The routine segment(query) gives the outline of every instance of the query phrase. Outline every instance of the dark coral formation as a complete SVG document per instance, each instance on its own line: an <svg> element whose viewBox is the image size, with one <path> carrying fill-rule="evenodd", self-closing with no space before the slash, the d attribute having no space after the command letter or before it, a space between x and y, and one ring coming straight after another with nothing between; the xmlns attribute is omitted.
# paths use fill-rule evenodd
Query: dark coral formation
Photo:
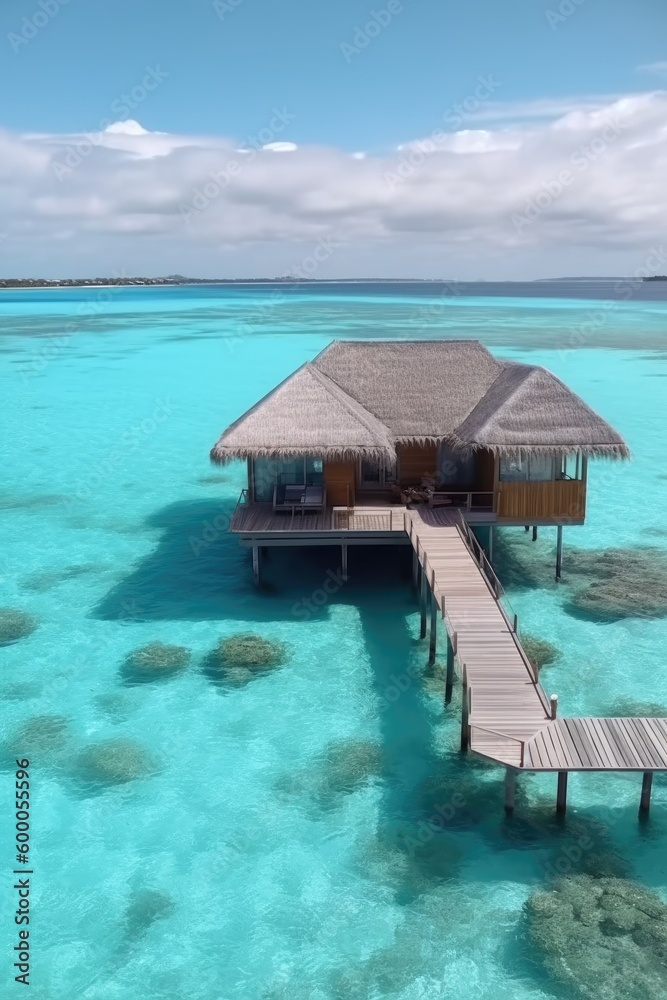
<svg viewBox="0 0 667 1000"><path fill-rule="evenodd" d="M13 735L12 742L15 753L34 759L35 763L56 754L66 746L68 739L68 719L59 715L42 715L32 717L26 720Z"/></svg>
<svg viewBox="0 0 667 1000"><path fill-rule="evenodd" d="M186 668L191 658L191 652L187 648L179 646L166 644L158 641L148 644L135 650L129 655L123 668L123 672L127 680L131 682L149 681L165 677L170 677Z"/></svg>
<svg viewBox="0 0 667 1000"><path fill-rule="evenodd" d="M82 752L77 761L77 770L81 779L89 783L105 785L122 784L150 775L155 769L153 762L142 746L127 738L120 738L106 741L89 747Z"/></svg>
<svg viewBox="0 0 667 1000"><path fill-rule="evenodd" d="M321 792L327 797L348 794L372 780L382 775L384 766L382 748L376 741L364 739L351 739L330 744L327 748L325 760L321 772Z"/></svg>
<svg viewBox="0 0 667 1000"><path fill-rule="evenodd" d="M381 745L374 740L362 739L352 739L330 743L324 752L311 767L295 773L285 775L276 782L276 791L315 805L320 809L336 808L345 796L381 777L386 769Z"/></svg>
<svg viewBox="0 0 667 1000"><path fill-rule="evenodd" d="M667 616L667 551L656 547L640 547L597 550L577 548L566 544L563 557L563 583L569 592L564 609L573 616L600 622L611 622L633 617L654 618ZM519 588L545 587L553 583L553 551L547 551L544 545L527 543L519 536L502 531L496 547L496 564L501 581L507 586Z"/></svg>
<svg viewBox="0 0 667 1000"><path fill-rule="evenodd" d="M174 910L174 904L171 898L159 890L144 888L133 893L125 913L125 928L127 936L133 940L142 937L156 921L169 917Z"/></svg>
<svg viewBox="0 0 667 1000"><path fill-rule="evenodd" d="M655 895L629 879L607 877L595 878L585 873L558 878L549 890L535 892L525 905L528 939L532 950L538 953L547 971L562 985L575 990L583 997L599 1000L663 1000L667 993L667 906Z"/></svg>
<svg viewBox="0 0 667 1000"><path fill-rule="evenodd" d="M26 612L20 609L8 607L0 607L0 646L13 643L31 634L37 627L37 623L35 619Z"/></svg>
<svg viewBox="0 0 667 1000"><path fill-rule="evenodd" d="M439 884L451 880L459 874L464 856L464 849L459 839L443 828L446 823L444 819L435 815L429 819L416 822L403 821L388 826L368 842L359 858L360 869L366 877L391 889L401 904L409 903L422 894L430 891Z"/></svg>
<svg viewBox="0 0 667 1000"><path fill-rule="evenodd" d="M206 660L205 671L212 680L234 687L241 687L248 683L256 676L279 667L286 660L286 649L283 643L268 640L261 636L249 633L243 633L220 639L218 645Z"/></svg>
<svg viewBox="0 0 667 1000"><path fill-rule="evenodd" d="M94 564L83 564L70 566L55 570L41 572L29 575L20 582L23 590L35 592L45 592L54 588L60 584L84 575L100 572L104 568Z"/></svg>
<svg viewBox="0 0 667 1000"><path fill-rule="evenodd" d="M652 702L636 701L629 698L618 698L607 707L604 713L604 717L631 718L667 718L667 706L656 702Z"/></svg>
<svg viewBox="0 0 667 1000"><path fill-rule="evenodd" d="M647 547L634 549L572 550L567 557L567 573L574 577L574 593L565 609L573 615L603 622L616 621L631 617L655 618L667 616L667 555L660 549Z"/></svg>
<svg viewBox="0 0 667 1000"><path fill-rule="evenodd" d="M532 664L539 670L544 666L555 662L559 655L559 650L556 646L544 639L526 633L521 635L520 639L522 647Z"/></svg>

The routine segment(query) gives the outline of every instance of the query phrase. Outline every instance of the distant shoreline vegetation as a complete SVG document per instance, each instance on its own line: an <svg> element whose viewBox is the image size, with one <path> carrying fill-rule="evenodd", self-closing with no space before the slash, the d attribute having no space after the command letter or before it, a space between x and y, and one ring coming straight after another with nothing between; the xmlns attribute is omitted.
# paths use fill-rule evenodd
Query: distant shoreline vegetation
<svg viewBox="0 0 667 1000"><path fill-rule="evenodd" d="M547 278L496 282L489 279L472 282L441 278L369 278L315 279L290 276L281 276L270 278L196 278L175 275L163 277L115 277L50 279L42 278L0 278L0 289L27 288L134 286L228 285L247 284L271 284L282 283L295 285L302 284L444 284L462 286L469 284L525 284L571 281L599 281L640 280L646 282L667 281L667 275L650 276L639 279L624 279L620 277L589 277Z"/></svg>

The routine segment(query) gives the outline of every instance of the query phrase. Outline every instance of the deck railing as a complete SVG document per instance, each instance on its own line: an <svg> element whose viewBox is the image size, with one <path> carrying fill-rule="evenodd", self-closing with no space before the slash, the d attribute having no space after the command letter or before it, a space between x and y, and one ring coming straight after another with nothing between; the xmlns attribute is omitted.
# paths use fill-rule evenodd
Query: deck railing
<svg viewBox="0 0 667 1000"><path fill-rule="evenodd" d="M510 741L519 745L520 751L520 767L524 767L525 751L526 741L502 732L478 725L471 719L469 726L471 733L475 730Z"/></svg>
<svg viewBox="0 0 667 1000"><path fill-rule="evenodd" d="M497 605L507 624L518 651L532 680L547 715L552 713L552 703L547 697L539 682L537 666L527 657L520 640L518 621L518 615L514 612L508 597L483 548L464 518L461 515L456 525L463 539L477 563L496 601Z"/></svg>
<svg viewBox="0 0 667 1000"><path fill-rule="evenodd" d="M469 512L473 511L492 512L494 508L494 492L477 490L463 491L438 488L434 492L434 501L427 506L438 506L438 500L442 498L450 501L452 507Z"/></svg>

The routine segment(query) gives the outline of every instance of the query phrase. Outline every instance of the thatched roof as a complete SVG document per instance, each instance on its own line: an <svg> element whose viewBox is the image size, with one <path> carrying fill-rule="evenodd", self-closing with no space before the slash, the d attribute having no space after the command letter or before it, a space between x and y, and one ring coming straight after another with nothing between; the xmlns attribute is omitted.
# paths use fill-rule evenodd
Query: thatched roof
<svg viewBox="0 0 667 1000"><path fill-rule="evenodd" d="M628 458L629 450L619 434L551 372L541 367L507 362L492 386L450 438L452 445L466 450L484 448L500 454L535 453L559 454L567 452L599 457Z"/></svg>
<svg viewBox="0 0 667 1000"><path fill-rule="evenodd" d="M432 340L428 341L335 341L313 360L315 365L357 399L383 422L397 441L441 440L456 428L493 383L502 369L502 364L477 340Z"/></svg>
<svg viewBox="0 0 667 1000"><path fill-rule="evenodd" d="M226 430L211 452L212 460L222 463L236 458L253 457L291 457L313 455L327 459L340 459L362 457L395 459L395 448L387 429L375 416L312 365L306 364L269 393Z"/></svg>
<svg viewBox="0 0 667 1000"><path fill-rule="evenodd" d="M563 383L544 368L495 359L480 342L470 340L402 341L335 341L310 363L303 366L255 405L226 430L210 454L217 463L244 457L291 457L310 455L331 459L378 457L394 458L396 444L446 441L464 451L486 448L500 454L579 452L588 455L625 458L629 450L618 433Z"/></svg>

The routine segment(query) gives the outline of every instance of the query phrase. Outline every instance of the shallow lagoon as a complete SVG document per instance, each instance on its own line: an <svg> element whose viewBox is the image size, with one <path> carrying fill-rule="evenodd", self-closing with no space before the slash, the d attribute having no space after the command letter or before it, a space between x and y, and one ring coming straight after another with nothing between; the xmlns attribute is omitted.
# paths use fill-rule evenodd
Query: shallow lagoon
<svg viewBox="0 0 667 1000"><path fill-rule="evenodd" d="M587 830L600 854L667 899L667 783L657 777L650 824L636 823L640 776L572 776L566 826L552 822L555 778L524 778L513 823L502 816L502 773L457 755L457 705L447 718L431 683L413 683L388 709L383 696L394 676L425 660L406 564L393 553L350 554L351 581L309 619L294 610L336 567L336 553L271 553L263 592L253 590L247 555L223 529L243 483L243 468L211 469L207 452L224 425L335 336L478 336L502 356L546 364L623 432L634 453L632 464L592 463L587 525L565 530L564 584L553 582L555 530L542 529L536 544L520 529L505 533L512 552L499 562L524 629L559 646L561 654L542 674L565 714L605 713L621 699L667 705L667 618L630 618L603 624L569 612L568 551L574 546L595 550L649 545L667 550L667 470L664 451L667 302L634 300L610 306L578 298L411 297L403 292L192 289L18 292L0 296L7 444L2 487L1 606L23 609L39 622L37 630L0 650L1 745L12 755L33 742L34 996L46 1000L125 998L227 1000L451 997L576 1000L583 993L550 977L528 942L523 906ZM237 687L212 682L205 663L221 638L254 631L284 645L286 661ZM132 652L156 641L192 651L186 668L138 685L124 669ZM446 827L416 847L419 830L440 808ZM605 317L576 350L573 337L596 312ZM2 904L2 954L11 951L9 900ZM38 741L30 719L54 716ZM90 747L115 746L103 767ZM523 587L516 559L537 586Z"/></svg>

